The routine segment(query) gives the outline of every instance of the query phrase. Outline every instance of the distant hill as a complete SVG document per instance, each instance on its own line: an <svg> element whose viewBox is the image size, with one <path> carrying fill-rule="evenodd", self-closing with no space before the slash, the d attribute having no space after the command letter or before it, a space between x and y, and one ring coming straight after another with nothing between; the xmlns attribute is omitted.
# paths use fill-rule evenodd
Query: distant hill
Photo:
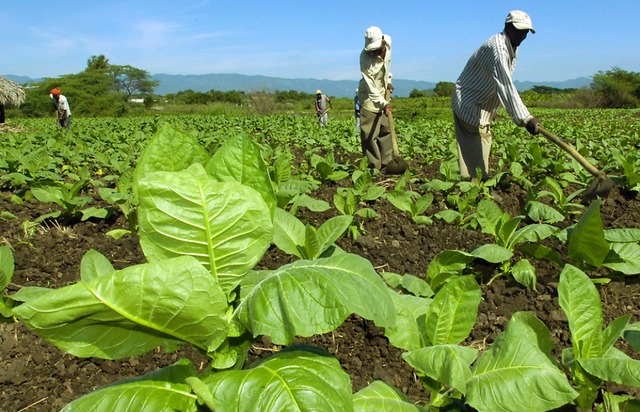
<svg viewBox="0 0 640 412"><path fill-rule="evenodd" d="M27 76L13 75L7 74L9 75L0 75L0 77L3 77L21 85L38 82L44 80L42 79L34 79Z"/></svg>
<svg viewBox="0 0 640 412"><path fill-rule="evenodd" d="M296 78L292 79L257 75L223 74L180 75L156 74L151 77L160 82L155 90L155 94L164 95L186 90L205 92L212 90L225 91L235 90L248 92L259 91L285 91L294 90L300 92L314 93L319 88L326 94L333 97L353 97L358 86L358 80L333 80L304 78ZM560 82L543 82L515 81L516 86L519 91L525 91L535 86L547 86L561 89L585 87L592 83L592 79L587 77L582 77ZM435 88L436 82L394 79L394 94L398 97L408 97L411 91L415 89L422 91ZM20 84L39 82L43 79L33 79L26 76L10 75L0 75Z"/></svg>
<svg viewBox="0 0 640 412"><path fill-rule="evenodd" d="M334 80L303 78L290 79L257 75L225 74L179 75L158 74L151 76L160 82L155 93L162 95L187 90L202 92L213 90L224 91L238 90L247 92L258 91L285 91L292 90L314 94L317 89L330 96L339 97L353 97L358 84L358 80ZM395 90L394 94L400 97L407 97L414 88L420 90L429 90L434 88L436 83L429 82L397 79L394 83Z"/></svg>
<svg viewBox="0 0 640 412"><path fill-rule="evenodd" d="M520 81L513 81L517 89L522 92L530 89L535 86L546 86L555 88L560 89L569 89L573 88L577 89L588 86L592 83L593 79L589 77L579 77L579 78L558 82L542 82Z"/></svg>
<svg viewBox="0 0 640 412"><path fill-rule="evenodd" d="M315 93L315 90L320 89L329 96L342 97L349 97L353 96L358 85L358 80L350 80L302 79L298 78L292 79L254 75L228 74L180 75L157 74L152 77L160 82L156 90L157 94L163 95L180 91L189 90L204 92L211 90L227 91L234 90L249 92L262 90L267 91L283 91L294 90L300 92ZM560 82L545 82L515 81L516 86L519 91L525 91L535 86L546 86L560 89L573 88L580 88L591 84L591 78L583 77ZM431 90L436 86L436 82L394 79L394 94L399 97L408 97L412 90Z"/></svg>

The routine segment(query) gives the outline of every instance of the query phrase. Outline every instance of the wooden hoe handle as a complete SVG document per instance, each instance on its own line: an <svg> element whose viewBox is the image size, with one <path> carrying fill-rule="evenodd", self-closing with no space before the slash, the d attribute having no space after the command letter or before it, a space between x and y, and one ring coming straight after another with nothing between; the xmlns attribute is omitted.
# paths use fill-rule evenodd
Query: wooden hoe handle
<svg viewBox="0 0 640 412"><path fill-rule="evenodd" d="M567 143L562 140L558 137L552 133L543 128L542 126L538 125L538 131L542 134L549 140L556 144L566 152L572 156L578 163L590 173L594 176L599 177L602 173L593 165L586 160L577 150Z"/></svg>

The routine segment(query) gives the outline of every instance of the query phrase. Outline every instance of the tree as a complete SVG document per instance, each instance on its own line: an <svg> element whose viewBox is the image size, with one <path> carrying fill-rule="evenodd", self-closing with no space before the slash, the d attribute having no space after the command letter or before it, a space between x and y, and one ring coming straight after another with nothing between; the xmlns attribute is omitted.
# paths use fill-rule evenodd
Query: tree
<svg viewBox="0 0 640 412"><path fill-rule="evenodd" d="M561 89L548 86L538 85L534 85L530 90L538 94L550 95L554 94L558 94L562 93L566 91L566 89Z"/></svg>
<svg viewBox="0 0 640 412"><path fill-rule="evenodd" d="M598 72L593 78L592 89L601 97L605 107L616 108L629 108L640 107L640 73L624 71L618 67L614 67L610 70L605 72Z"/></svg>
<svg viewBox="0 0 640 412"><path fill-rule="evenodd" d="M87 67L85 70L86 72L95 71L107 71L111 66L108 59L104 55L94 56L87 60Z"/></svg>
<svg viewBox="0 0 640 412"><path fill-rule="evenodd" d="M409 97L410 98L417 98L426 97L426 93L415 88L410 92Z"/></svg>
<svg viewBox="0 0 640 412"><path fill-rule="evenodd" d="M452 95L455 88L455 83L451 82L448 82L442 81L437 83L434 89L434 93L435 92L437 96L444 97L449 97Z"/></svg>
<svg viewBox="0 0 640 412"><path fill-rule="evenodd" d="M154 89L160 82L156 80L151 80L150 75L147 71L128 65L122 66L112 66L115 76L116 82L120 91L122 91L126 94L127 99L133 94L148 94L153 93Z"/></svg>

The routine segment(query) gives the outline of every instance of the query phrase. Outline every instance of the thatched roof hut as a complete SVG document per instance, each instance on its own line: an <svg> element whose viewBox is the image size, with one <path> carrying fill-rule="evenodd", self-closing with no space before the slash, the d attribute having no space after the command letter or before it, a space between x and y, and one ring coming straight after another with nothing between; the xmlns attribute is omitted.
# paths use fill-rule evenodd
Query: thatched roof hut
<svg viewBox="0 0 640 412"><path fill-rule="evenodd" d="M24 102L25 98L25 93L21 86L14 82L6 78L0 77L0 104L9 106L13 106L18 107Z"/></svg>

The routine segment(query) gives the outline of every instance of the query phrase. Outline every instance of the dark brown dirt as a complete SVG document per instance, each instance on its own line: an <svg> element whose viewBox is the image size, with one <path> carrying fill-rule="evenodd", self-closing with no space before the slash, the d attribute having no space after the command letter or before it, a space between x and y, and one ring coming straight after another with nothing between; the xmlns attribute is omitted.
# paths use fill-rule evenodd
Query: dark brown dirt
<svg viewBox="0 0 640 412"><path fill-rule="evenodd" d="M187 347L176 353L153 352L141 357L118 361L75 358L48 344L19 324L0 324L0 411L56 411L72 400L101 386L120 379L137 376L171 364L183 357L188 357L196 364L206 368L206 359ZM29 285L60 287L78 281L81 258L90 249L95 249L107 256L117 269L141 263L145 260L134 234L115 241L104 234L111 229L128 227L122 215L100 221L51 223L28 237L21 225L26 220L32 221L55 207L32 202L17 206L10 202L8 192L2 192L0 211L13 213L17 218L0 221L0 242L14 249L16 268L10 292ZM378 219L364 221L365 235L354 242L347 238L340 239L339 244L343 249L367 258L380 270L424 277L428 265L438 252L449 249L468 250L488 242L489 238L478 231L463 230L454 225L436 221L430 226L418 225L384 199L369 205L378 213ZM351 377L355 392L375 380L383 380L401 390L415 401L426 401L429 397L412 370L402 359L400 350L391 346L380 328L355 315L332 333L300 340L326 349L337 357ZM483 295L477 322L468 341L478 347L489 346L504 327L513 312L526 310L535 313L551 330L558 352L571 345L567 323L558 303L556 288L560 269L544 262L535 262L539 279L536 291L527 290L509 278L499 278L487 286L488 277L481 280ZM599 286L606 324L618 316L632 313L632 322L640 321L640 280L636 277L616 277L607 285ZM640 201L615 188L601 209L605 227L640 227ZM515 185L497 189L500 207L513 216L521 213L523 190ZM259 266L266 268L277 268L293 259L272 248ZM278 349L264 342L252 349L252 357L258 358ZM313 197L330 200L337 187L326 183ZM330 216L301 211L303 217L316 224ZM631 387L608 387L609 390L637 394ZM493 267L477 267L489 275L493 273ZM436 167L425 174L435 176ZM430 213L438 211L435 203Z"/></svg>

